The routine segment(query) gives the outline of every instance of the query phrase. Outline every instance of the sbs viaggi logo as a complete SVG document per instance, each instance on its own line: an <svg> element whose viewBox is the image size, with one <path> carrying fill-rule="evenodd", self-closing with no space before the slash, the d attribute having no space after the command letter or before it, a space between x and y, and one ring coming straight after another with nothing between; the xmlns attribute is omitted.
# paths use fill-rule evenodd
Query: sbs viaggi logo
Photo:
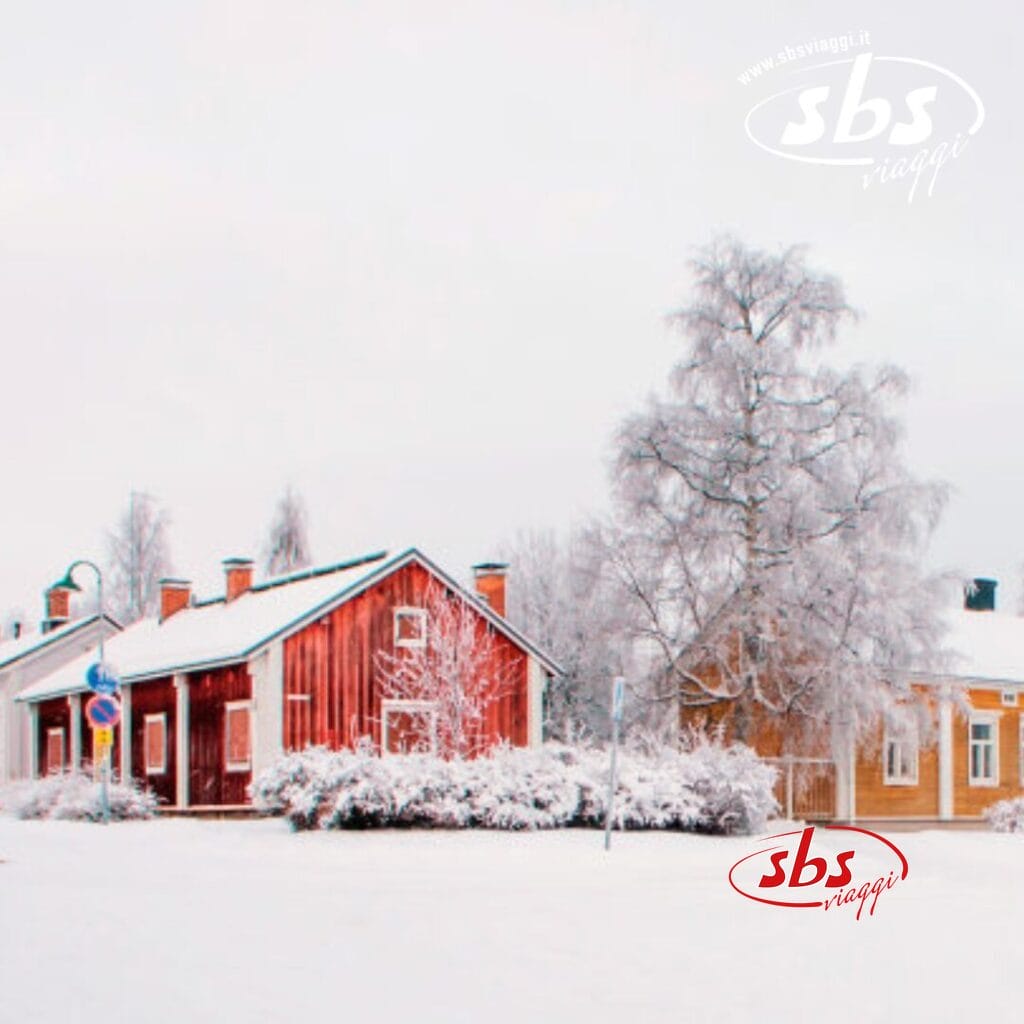
<svg viewBox="0 0 1024 1024"><path fill-rule="evenodd" d="M872 831L848 825L831 825L824 828L825 832L842 840L834 858L826 846L812 851L815 827L770 836L760 841L764 845L737 861L729 871L728 880L734 891L750 900L775 907L850 912L858 922L866 910L866 916L873 916L880 899L908 877L908 862L901 850L890 840Z"/></svg>
<svg viewBox="0 0 1024 1024"><path fill-rule="evenodd" d="M815 54L836 52L835 39L789 47L756 63L738 77L745 86L786 65L794 83L757 101L745 115L745 132L751 141L766 152L793 161L858 169L863 188L900 183L907 189L908 203L920 194L933 195L941 171L959 157L983 124L986 115L980 96L963 77L951 70L918 58L864 52L793 69L792 64ZM869 34L862 32L859 39L866 41ZM852 33L843 40L855 41Z"/></svg>

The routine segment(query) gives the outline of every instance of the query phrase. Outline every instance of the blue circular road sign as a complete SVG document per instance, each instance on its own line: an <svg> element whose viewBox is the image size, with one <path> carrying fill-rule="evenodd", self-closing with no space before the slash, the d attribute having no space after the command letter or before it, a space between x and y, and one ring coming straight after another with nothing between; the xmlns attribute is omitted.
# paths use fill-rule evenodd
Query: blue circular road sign
<svg viewBox="0 0 1024 1024"><path fill-rule="evenodd" d="M110 666L99 662L90 665L86 673L86 682L90 689L101 694L114 694L119 686L119 680L116 674Z"/></svg>

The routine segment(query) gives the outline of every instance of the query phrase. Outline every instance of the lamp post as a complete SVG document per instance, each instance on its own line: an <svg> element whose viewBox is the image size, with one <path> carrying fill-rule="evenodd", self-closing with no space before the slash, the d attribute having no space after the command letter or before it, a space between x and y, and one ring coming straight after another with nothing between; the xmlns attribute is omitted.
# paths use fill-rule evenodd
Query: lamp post
<svg viewBox="0 0 1024 1024"><path fill-rule="evenodd" d="M80 592L82 588L76 584L73 578L74 570L82 565L89 568L96 574L97 588L97 610L99 631L98 636L98 661L102 667L104 661L103 582L101 569L92 561L81 559L73 562L68 568L64 576L54 587ZM110 817L109 788L111 761L111 747L107 746L104 751L101 767L101 804L104 823L109 823Z"/></svg>

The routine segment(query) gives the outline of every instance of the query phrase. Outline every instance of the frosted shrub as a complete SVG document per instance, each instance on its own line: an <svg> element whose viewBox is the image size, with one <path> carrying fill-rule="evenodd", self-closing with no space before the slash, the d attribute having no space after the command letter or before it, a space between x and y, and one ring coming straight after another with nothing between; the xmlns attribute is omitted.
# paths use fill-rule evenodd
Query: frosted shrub
<svg viewBox="0 0 1024 1024"><path fill-rule="evenodd" d="M91 774L80 772L67 772L50 775L44 778L12 784L5 789L0 800L6 812L23 820L36 819L98 821L103 819L101 785L93 780ZM112 783L108 786L110 819L115 821L145 819L152 817L157 804L156 795L141 789L134 783Z"/></svg>
<svg viewBox="0 0 1024 1024"><path fill-rule="evenodd" d="M507 830L540 829L563 827L574 823L578 813L580 798L573 768L560 753L560 747L538 750L504 747L495 751L491 756L463 763L461 773L471 810L470 819L478 827Z"/></svg>
<svg viewBox="0 0 1024 1024"><path fill-rule="evenodd" d="M283 814L295 829L397 827L468 828L516 830L604 826L610 761L607 751L550 744L538 750L501 746L483 758L448 760L427 754L379 757L367 742L353 750L331 751L319 747L286 756L256 779L252 788L254 807L266 813ZM658 829L729 834L759 830L776 807L772 791L775 770L761 763L750 749L703 742L683 752L668 747L620 752L613 825L620 829Z"/></svg>
<svg viewBox="0 0 1024 1024"><path fill-rule="evenodd" d="M30 782L13 783L5 787L0 794L0 801L5 812L15 817L23 819L41 819L49 816L58 799L63 776L59 775L50 775Z"/></svg>
<svg viewBox="0 0 1024 1024"><path fill-rule="evenodd" d="M287 755L257 777L252 786L253 805L264 813L285 814L294 828L299 829L315 827L333 796L343 785L351 782L350 771L353 762L370 758L370 752L360 748L355 751L332 752L322 748L311 748L302 752Z"/></svg>
<svg viewBox="0 0 1024 1024"><path fill-rule="evenodd" d="M716 834L744 834L761 831L778 806L773 793L776 769L762 762L749 747L737 745L729 747L699 740L681 759L687 785L699 799L701 807L696 830Z"/></svg>
<svg viewBox="0 0 1024 1024"><path fill-rule="evenodd" d="M1024 832L1024 798L1016 798L1001 801L987 808L984 814L992 829L998 832Z"/></svg>

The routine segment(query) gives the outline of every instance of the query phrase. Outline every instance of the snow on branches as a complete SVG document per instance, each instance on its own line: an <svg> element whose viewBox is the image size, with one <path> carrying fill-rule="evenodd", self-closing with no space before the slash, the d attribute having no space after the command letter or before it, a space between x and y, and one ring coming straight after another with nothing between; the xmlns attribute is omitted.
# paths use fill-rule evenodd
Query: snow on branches
<svg viewBox="0 0 1024 1024"><path fill-rule="evenodd" d="M497 747L486 757L468 760L448 760L428 754L379 757L369 740L349 752L312 748L286 756L258 777L253 784L253 805L262 812L285 815L295 830L388 827L460 828L523 830L604 826L609 764L606 750L549 744L540 749ZM722 745L704 741L683 752L675 748L628 749L620 753L613 823L617 829L655 829L731 834L760 831L777 806L773 793L775 771L746 747Z"/></svg>
<svg viewBox="0 0 1024 1024"><path fill-rule="evenodd" d="M308 516L305 504L300 494L289 486L279 500L269 530L264 559L264 567L268 577L283 574L309 566L313 561L308 536Z"/></svg>
<svg viewBox="0 0 1024 1024"><path fill-rule="evenodd" d="M160 594L159 581L171 571L168 533L170 516L151 495L132 491L128 507L107 539L108 548L106 592L112 611L121 624L129 625L141 618L156 614L159 609Z"/></svg>
<svg viewBox="0 0 1024 1024"><path fill-rule="evenodd" d="M919 570L921 551L942 510L946 489L914 480L901 462L899 425L891 405L906 389L904 374L896 368L834 370L817 355L852 314L838 280L808 269L801 249L765 254L726 237L700 253L694 263L695 301L673 317L685 337L684 353L671 374L669 390L623 424L617 438L616 489L619 516L606 541L609 554L640 618L636 633L660 649L659 692L694 708L730 702L740 727L758 714L795 716L810 736L830 717L861 731L889 707L906 669L930 667L941 633L933 588Z"/></svg>
<svg viewBox="0 0 1024 1024"><path fill-rule="evenodd" d="M993 830L999 832L1024 832L1024 798L1019 797L999 801L986 809L983 816Z"/></svg>
<svg viewBox="0 0 1024 1024"><path fill-rule="evenodd" d="M576 735L607 736L610 730L608 703L615 675L637 676L626 623L629 610L613 580L607 578L600 545L594 543L587 528L576 528L564 539L552 531L521 531L501 548L502 561L510 562L513 582L509 589L508 619L555 659L564 672L549 685L544 702L544 737L569 741Z"/></svg>
<svg viewBox="0 0 1024 1024"><path fill-rule="evenodd" d="M101 784L95 781L90 773L83 771L55 772L39 779L10 783L0 793L0 806L7 813L21 819L47 819L97 822L103 820ZM152 817L157 805L157 799L153 793L138 786L134 781L110 783L108 793L110 821L145 819Z"/></svg>
<svg viewBox="0 0 1024 1024"><path fill-rule="evenodd" d="M422 609L408 610L424 613L410 624L410 637L396 636L395 650L380 650L375 654L375 672L382 699L398 710L407 701L409 726L403 746L406 750L433 751L447 758L474 757L497 741L487 724L487 709L513 692L516 677L523 670L521 655L507 655L499 645L491 626L475 607L435 582L430 585Z"/></svg>

